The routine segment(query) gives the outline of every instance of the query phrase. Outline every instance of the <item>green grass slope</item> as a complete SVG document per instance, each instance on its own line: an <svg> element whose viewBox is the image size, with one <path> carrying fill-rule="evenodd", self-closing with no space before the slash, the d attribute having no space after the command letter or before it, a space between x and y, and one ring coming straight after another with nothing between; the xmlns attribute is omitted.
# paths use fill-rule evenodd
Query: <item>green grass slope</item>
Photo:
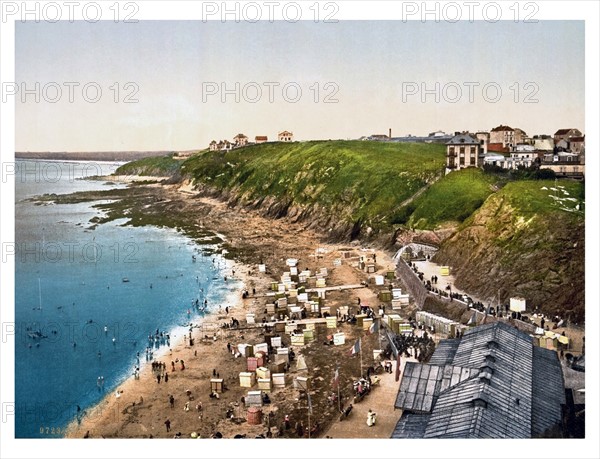
<svg viewBox="0 0 600 459"><path fill-rule="evenodd" d="M453 266L453 271L457 276L457 286L486 299L493 297L500 291L505 300L510 296L524 296L532 308L537 307L547 313L566 312L572 320L580 322L584 319L585 265L585 192L583 183L567 181L511 181L499 191L490 196L478 210L462 224L457 232L443 243L435 261Z"/></svg>
<svg viewBox="0 0 600 459"><path fill-rule="evenodd" d="M233 191L245 202L272 197L291 206L316 206L335 213L338 217L350 222L364 222L374 226L388 224L391 213L400 202L407 199L442 172L446 150L443 145L423 144L385 143L360 141L311 141L288 143L266 143L226 152L208 152L193 157L186 161L181 169L183 175L193 178L197 185L204 185L224 191Z"/></svg>
<svg viewBox="0 0 600 459"><path fill-rule="evenodd" d="M493 176L485 174L479 169L470 168L450 173L445 176L431 186L421 195L399 210L394 217L394 223L405 224L410 228L427 230L434 229L439 225L450 222L461 223L477 210L494 190L492 186L496 180Z"/></svg>

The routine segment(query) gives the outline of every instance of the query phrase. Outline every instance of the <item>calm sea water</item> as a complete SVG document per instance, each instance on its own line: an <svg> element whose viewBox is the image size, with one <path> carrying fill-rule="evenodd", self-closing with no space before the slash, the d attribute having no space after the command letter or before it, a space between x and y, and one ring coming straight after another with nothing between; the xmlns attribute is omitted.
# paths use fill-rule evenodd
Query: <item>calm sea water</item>
<svg viewBox="0 0 600 459"><path fill-rule="evenodd" d="M114 172L115 164L19 161L16 182L16 205L15 310L17 335L15 360L16 383L16 436L20 438L61 436L66 425L77 417L77 406L83 413L132 373L138 362L145 364L148 336L158 330L171 332L172 340L183 333L190 322L197 322L204 315L191 304L197 299L201 306L207 299L209 312L216 310L239 285L223 279L229 272L225 260L214 256L202 256L199 246L175 230L152 227L135 228L122 226L126 221L116 221L90 229L89 220L99 214L92 203L59 205L36 205L25 200L33 195L101 189L119 186L77 178ZM98 377L103 377L103 387L99 387Z"/></svg>

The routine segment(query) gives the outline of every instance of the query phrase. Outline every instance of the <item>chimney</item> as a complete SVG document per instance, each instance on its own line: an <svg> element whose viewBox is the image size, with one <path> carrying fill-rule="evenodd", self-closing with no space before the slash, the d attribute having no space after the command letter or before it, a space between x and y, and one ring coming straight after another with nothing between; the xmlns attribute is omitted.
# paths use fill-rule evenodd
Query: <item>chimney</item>
<svg viewBox="0 0 600 459"><path fill-rule="evenodd" d="M390 127L389 129L389 139L393 138L392 137L392 131Z"/></svg>

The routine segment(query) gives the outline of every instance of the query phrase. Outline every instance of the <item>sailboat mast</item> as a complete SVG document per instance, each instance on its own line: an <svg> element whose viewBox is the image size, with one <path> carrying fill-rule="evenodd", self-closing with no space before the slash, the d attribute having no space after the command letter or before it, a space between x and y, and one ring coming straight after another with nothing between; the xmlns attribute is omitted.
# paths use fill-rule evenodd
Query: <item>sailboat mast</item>
<svg viewBox="0 0 600 459"><path fill-rule="evenodd" d="M39 303L39 309L41 312L42 308L41 289L41 281L39 277L38 280L38 285Z"/></svg>

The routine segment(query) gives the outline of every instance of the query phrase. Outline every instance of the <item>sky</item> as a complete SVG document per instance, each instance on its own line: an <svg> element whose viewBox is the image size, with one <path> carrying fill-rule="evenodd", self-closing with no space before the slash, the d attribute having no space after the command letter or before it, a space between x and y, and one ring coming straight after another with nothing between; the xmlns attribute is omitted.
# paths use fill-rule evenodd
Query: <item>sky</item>
<svg viewBox="0 0 600 459"><path fill-rule="evenodd" d="M391 131L393 136L424 135L434 131L488 131L501 123L524 129L529 135L550 134L563 127L584 129L584 21L573 21L440 23L413 21L270 22L141 21L137 23L16 22L15 79L20 89L16 99L16 151L192 150L207 147L210 140L231 139L239 132L251 137L264 134L273 141L280 130L293 131L296 140L354 138Z"/></svg>

